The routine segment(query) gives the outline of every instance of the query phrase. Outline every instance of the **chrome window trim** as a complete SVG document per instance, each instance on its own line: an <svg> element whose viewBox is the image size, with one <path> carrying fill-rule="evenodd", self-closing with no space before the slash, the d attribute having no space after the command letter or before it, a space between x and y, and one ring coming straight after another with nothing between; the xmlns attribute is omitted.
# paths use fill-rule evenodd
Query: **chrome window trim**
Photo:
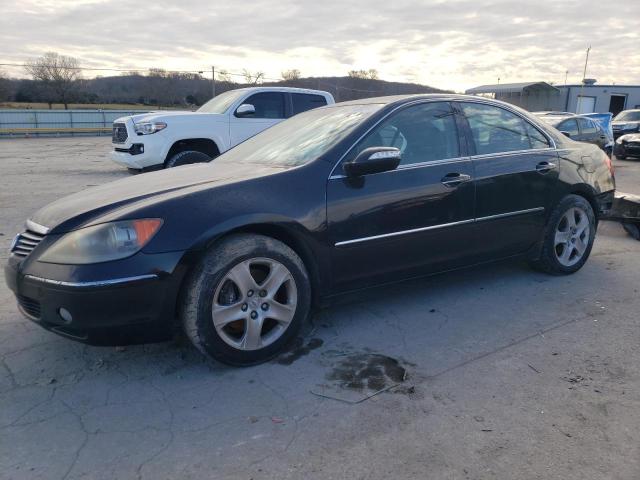
<svg viewBox="0 0 640 480"><path fill-rule="evenodd" d="M379 174L384 174L391 173L399 171L421 168L436 166L446 164L460 163L461 162L470 161L470 157L453 157L455 158L421 162L416 163L403 165L399 165L396 169L378 173ZM329 177L329 180L340 179L348 178L343 174L337 174Z"/></svg>
<svg viewBox="0 0 640 480"><path fill-rule="evenodd" d="M426 103L449 103L453 108L456 104L463 103L475 103L501 108L519 117L525 122L529 123L545 137L551 146L540 149L530 149L508 152L501 152L494 154L473 155L466 157L458 157L456 158L469 159L486 158L489 156L516 154L557 150L557 145L555 141L544 129L542 124L525 117L518 111L502 103L496 105L495 101L489 101L479 98L442 98L424 99L424 98L399 105L380 119L358 138L346 151L339 159L333 167L329 175L328 180L346 178L346 175L333 173L343 160L358 143L376 127L399 109L410 106ZM441 162L443 160L438 160L430 162L422 162L415 164L408 164L404 167L429 163ZM401 170L402 165L395 170ZM460 113L464 114L461 110Z"/></svg>
<svg viewBox="0 0 640 480"><path fill-rule="evenodd" d="M116 285L138 281L154 279L158 278L158 274L148 274L136 276L112 279L82 282L72 282L49 279L27 274L24 279L33 280L39 282L57 286L80 288L100 287Z"/></svg>
<svg viewBox="0 0 640 480"><path fill-rule="evenodd" d="M31 220L27 220L25 223L26 229L35 232L39 234L44 235L48 234L50 230L50 228L41 225L36 223Z"/></svg>
<svg viewBox="0 0 640 480"><path fill-rule="evenodd" d="M515 211L472 219L465 220L430 226L394 232L366 237L358 238L334 243L334 246L339 247L363 242L415 233L461 225L497 219L513 216L537 212L545 210L545 207L536 207L534 208Z"/></svg>
<svg viewBox="0 0 640 480"><path fill-rule="evenodd" d="M530 149L510 151L500 152L487 154L483 154L473 155L469 157L473 160L480 160L490 158L509 156L529 154L547 152L557 152L556 148L547 147L549 148L534 149Z"/></svg>

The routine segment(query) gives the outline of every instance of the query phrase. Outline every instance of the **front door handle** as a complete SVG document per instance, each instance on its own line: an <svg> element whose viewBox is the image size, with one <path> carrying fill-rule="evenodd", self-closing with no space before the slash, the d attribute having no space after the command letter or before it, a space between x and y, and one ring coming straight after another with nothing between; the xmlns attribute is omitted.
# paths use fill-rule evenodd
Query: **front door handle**
<svg viewBox="0 0 640 480"><path fill-rule="evenodd" d="M545 174L554 169L558 167L555 163L543 161L543 162L538 163L536 166L536 170L538 173Z"/></svg>
<svg viewBox="0 0 640 480"><path fill-rule="evenodd" d="M441 179L441 183L447 187L453 188L458 186L463 183L471 180L471 176L467 174L455 173L449 173Z"/></svg>

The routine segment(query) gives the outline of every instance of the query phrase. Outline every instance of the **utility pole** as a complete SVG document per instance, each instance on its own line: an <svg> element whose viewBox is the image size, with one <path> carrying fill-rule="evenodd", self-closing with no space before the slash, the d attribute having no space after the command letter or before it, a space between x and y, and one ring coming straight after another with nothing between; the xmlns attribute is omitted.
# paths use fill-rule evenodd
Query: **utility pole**
<svg viewBox="0 0 640 480"><path fill-rule="evenodd" d="M585 64L583 73L583 77L579 94L577 100L576 109L576 113L579 113L581 100L582 96L583 90L585 83L587 69L590 50L591 50L591 46L589 46L586 52Z"/></svg>
<svg viewBox="0 0 640 480"><path fill-rule="evenodd" d="M567 85L567 81L569 70L566 70L565 73L565 78L564 83L565 87Z"/></svg>
<svg viewBox="0 0 640 480"><path fill-rule="evenodd" d="M213 65L211 66L212 76L212 97L213 99L216 95L215 80L215 69Z"/></svg>

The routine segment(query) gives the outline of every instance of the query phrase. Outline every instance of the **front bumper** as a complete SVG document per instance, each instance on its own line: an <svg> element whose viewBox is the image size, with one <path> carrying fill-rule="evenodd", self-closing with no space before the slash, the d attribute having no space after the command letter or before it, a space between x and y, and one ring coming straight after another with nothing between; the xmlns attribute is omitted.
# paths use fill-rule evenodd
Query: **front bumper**
<svg viewBox="0 0 640 480"><path fill-rule="evenodd" d="M614 155L619 156L629 156L640 157L640 142L631 142L629 143L616 143L614 149Z"/></svg>
<svg viewBox="0 0 640 480"><path fill-rule="evenodd" d="M175 305L182 276L180 266L171 274L159 270L138 275L114 276L110 278L83 280L75 278L67 280L56 280L29 272L30 268L22 269L22 263L12 255L4 270L6 283L16 296L19 310L29 319L48 330L71 339L94 345L120 345L160 341L169 338L175 330ZM88 266L75 266L79 269L89 270ZM61 309L65 309L69 315L61 314Z"/></svg>

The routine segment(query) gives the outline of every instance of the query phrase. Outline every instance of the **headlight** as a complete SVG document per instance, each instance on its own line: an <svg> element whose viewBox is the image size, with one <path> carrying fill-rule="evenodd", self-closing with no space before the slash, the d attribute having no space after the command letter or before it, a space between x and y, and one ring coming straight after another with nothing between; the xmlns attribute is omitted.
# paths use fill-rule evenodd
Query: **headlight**
<svg viewBox="0 0 640 480"><path fill-rule="evenodd" d="M145 122L141 123L134 124L134 128L135 132L139 135L146 135L155 133L167 127L167 124L163 122Z"/></svg>
<svg viewBox="0 0 640 480"><path fill-rule="evenodd" d="M162 219L139 219L141 220L122 221L102 224L84 228L68 233L57 241L40 257L39 261L50 263L73 264L88 264L104 262L126 258L136 253L144 247L158 231L162 224Z"/></svg>

